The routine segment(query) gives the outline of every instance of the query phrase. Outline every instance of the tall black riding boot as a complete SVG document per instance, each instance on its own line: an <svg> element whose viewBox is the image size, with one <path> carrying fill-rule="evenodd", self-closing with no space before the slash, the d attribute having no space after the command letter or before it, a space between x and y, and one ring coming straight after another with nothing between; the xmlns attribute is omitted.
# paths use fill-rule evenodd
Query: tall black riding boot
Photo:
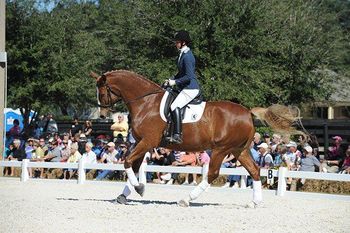
<svg viewBox="0 0 350 233"><path fill-rule="evenodd" d="M168 121L166 136L165 134L165 141L170 142L172 142L173 129L174 127L173 128L174 123L172 122L169 123ZM171 117L172 119L172 116Z"/></svg>
<svg viewBox="0 0 350 233"><path fill-rule="evenodd" d="M181 144L182 142L182 121L181 117L180 108L176 108L172 113L173 126L174 128L173 127L172 143L177 144Z"/></svg>

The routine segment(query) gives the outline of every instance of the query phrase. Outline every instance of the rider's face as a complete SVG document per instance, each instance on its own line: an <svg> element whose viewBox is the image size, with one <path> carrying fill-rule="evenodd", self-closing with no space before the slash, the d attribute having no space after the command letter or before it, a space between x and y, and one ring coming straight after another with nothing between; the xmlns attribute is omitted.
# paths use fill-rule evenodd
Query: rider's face
<svg viewBox="0 0 350 233"><path fill-rule="evenodd" d="M177 49L181 49L182 45L182 42L180 41L176 41L175 44Z"/></svg>

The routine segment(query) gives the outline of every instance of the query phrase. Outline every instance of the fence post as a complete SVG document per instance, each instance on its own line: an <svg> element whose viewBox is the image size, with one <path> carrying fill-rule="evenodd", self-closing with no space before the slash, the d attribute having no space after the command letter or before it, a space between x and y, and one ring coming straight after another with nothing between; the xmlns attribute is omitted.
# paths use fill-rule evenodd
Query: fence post
<svg viewBox="0 0 350 233"><path fill-rule="evenodd" d="M328 126L328 120L325 120L324 125L323 123L324 129L323 128L324 140L324 156L326 157L327 155L329 144Z"/></svg>
<svg viewBox="0 0 350 233"><path fill-rule="evenodd" d="M240 186L241 189L246 189L247 176L245 175L241 175Z"/></svg>
<svg viewBox="0 0 350 233"><path fill-rule="evenodd" d="M284 196L284 194L286 191L286 178L287 168L285 167L279 167L278 174L278 181L277 196Z"/></svg>
<svg viewBox="0 0 350 233"><path fill-rule="evenodd" d="M139 179L139 183L145 184L147 183L146 170L147 163L143 162L142 163L139 169L138 175Z"/></svg>
<svg viewBox="0 0 350 233"><path fill-rule="evenodd" d="M22 169L21 172L21 182L26 182L29 178L28 169L28 165L29 159L24 159L22 160L21 169Z"/></svg>
<svg viewBox="0 0 350 233"><path fill-rule="evenodd" d="M86 178L86 176L84 166L84 159L80 159L79 161L78 170L78 184L83 184L85 182Z"/></svg>

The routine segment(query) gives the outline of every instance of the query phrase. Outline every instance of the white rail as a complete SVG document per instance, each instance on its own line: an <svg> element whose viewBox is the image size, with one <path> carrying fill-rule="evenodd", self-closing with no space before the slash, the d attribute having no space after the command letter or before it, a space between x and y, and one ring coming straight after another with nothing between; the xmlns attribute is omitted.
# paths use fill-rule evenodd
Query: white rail
<svg viewBox="0 0 350 233"><path fill-rule="evenodd" d="M0 161L0 167L21 167L22 171L20 180L24 182L29 179L28 168L49 168L72 169L78 169L78 184L83 184L86 179L85 169L115 170L124 170L124 164L88 164L81 160L77 163L47 162L31 162L27 159L20 161ZM313 179L322 180L341 181L350 182L350 175L346 174L323 173L294 171L289 171L284 167L280 167L279 170L265 169L260 169L260 175L265 176L269 179L273 179L274 177L278 177L278 187L276 193L279 196L283 196L286 191L286 177L296 178ZM185 167L169 166L146 165L144 171L145 172L155 172L178 173L202 174L202 167L195 167L187 166ZM246 180L249 173L242 167L238 168L220 168L220 174L225 175L240 175L242 181ZM241 188L245 188L245 182L242 182Z"/></svg>

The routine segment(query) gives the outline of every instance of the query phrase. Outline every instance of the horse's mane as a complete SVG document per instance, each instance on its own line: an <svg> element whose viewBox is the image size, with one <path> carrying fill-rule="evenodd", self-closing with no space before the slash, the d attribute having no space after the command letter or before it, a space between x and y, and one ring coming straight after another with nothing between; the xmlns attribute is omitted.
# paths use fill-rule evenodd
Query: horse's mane
<svg viewBox="0 0 350 233"><path fill-rule="evenodd" d="M113 70L105 73L103 74L106 76L112 75L117 73L126 74L132 75L132 76L136 78L142 82L146 82L146 83L156 87L160 89L162 89L161 86L145 77L132 71L126 70Z"/></svg>

